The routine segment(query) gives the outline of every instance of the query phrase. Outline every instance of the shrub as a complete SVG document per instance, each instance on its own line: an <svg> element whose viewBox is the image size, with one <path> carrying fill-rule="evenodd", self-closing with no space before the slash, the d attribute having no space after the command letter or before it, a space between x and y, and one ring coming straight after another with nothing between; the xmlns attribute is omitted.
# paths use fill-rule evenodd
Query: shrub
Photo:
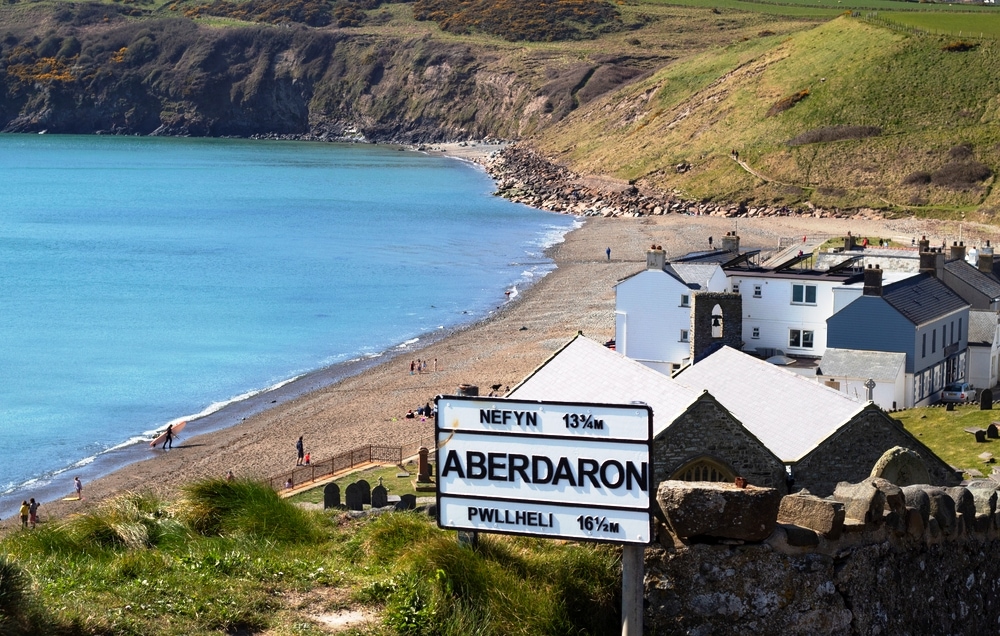
<svg viewBox="0 0 1000 636"><path fill-rule="evenodd" d="M428 20L436 22L442 30L454 33L480 32L510 40L549 41L576 39L591 37L595 31L621 28L621 15L613 5L603 0L536 0L529 2L518 0L415 0L413 11L415 20Z"/></svg>
<svg viewBox="0 0 1000 636"><path fill-rule="evenodd" d="M978 44L970 41L961 40L948 43L941 47L944 52L964 52L972 50L978 47Z"/></svg>
<svg viewBox="0 0 1000 636"><path fill-rule="evenodd" d="M931 183L931 173L927 171L916 171L906 176L903 181L903 184L908 185L925 185Z"/></svg>
<svg viewBox="0 0 1000 636"><path fill-rule="evenodd" d="M797 146L818 143L867 138L881 135L882 128L873 126L828 126L803 132L787 142L789 146Z"/></svg>
<svg viewBox="0 0 1000 636"><path fill-rule="evenodd" d="M973 155L973 148L971 144L967 143L965 143L952 147L949 151L949 158L953 161L962 161L972 159Z"/></svg>
<svg viewBox="0 0 1000 636"><path fill-rule="evenodd" d="M175 522L166 516L159 500L148 494L126 493L103 502L93 511L69 518L59 529L79 548L117 548L140 549L157 545L164 539L178 534L179 530Z"/></svg>
<svg viewBox="0 0 1000 636"><path fill-rule="evenodd" d="M782 98L772 105L768 110L766 114L767 117L774 116L791 108L799 102L806 98L809 94L809 90L805 89L793 94Z"/></svg>
<svg viewBox="0 0 1000 636"><path fill-rule="evenodd" d="M309 514L289 501L283 499L273 490L264 484L243 480L231 482L223 479L212 479L193 483L184 488L184 495L175 507L176 515L195 531L203 535L244 536L282 542L301 542L314 541L318 535L318 530Z"/></svg>
<svg viewBox="0 0 1000 636"><path fill-rule="evenodd" d="M955 162L947 164L938 170L931 174L931 182L935 185L948 188L958 189L969 188L993 175L991 169L984 164L972 161L963 163Z"/></svg>

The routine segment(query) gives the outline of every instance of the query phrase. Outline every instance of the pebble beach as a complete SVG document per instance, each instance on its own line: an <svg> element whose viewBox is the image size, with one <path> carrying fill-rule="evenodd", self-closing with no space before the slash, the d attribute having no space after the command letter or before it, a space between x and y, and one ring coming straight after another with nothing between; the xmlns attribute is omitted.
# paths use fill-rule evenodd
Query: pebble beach
<svg viewBox="0 0 1000 636"><path fill-rule="evenodd" d="M487 319L434 340L424 340L348 377L316 389L296 391L296 396L238 420L233 426L176 441L173 451L150 450L146 458L84 485L84 500L46 502L41 509L43 522L83 511L106 498L125 491L149 491L171 498L184 483L204 477L223 477L230 470L238 477L264 480L295 468L295 442L301 436L314 462L365 444L405 446L433 435L433 420L403 416L442 394L454 394L460 384L476 384L484 396L495 385L511 388L580 332L600 343L614 338L614 284L645 268L645 251L652 245L661 245L672 258L696 249L708 249L708 240L738 229L743 248L777 249L780 239L820 234L891 237L905 242L925 234L935 242L957 240L960 230L969 244L977 237L989 238L989 228L913 219L779 217L738 219L715 216L666 215L613 218L591 217L548 252L557 269L509 300L497 289L497 308ZM438 150L466 160L481 160L492 147L448 147ZM427 360L427 372L410 374L410 361ZM72 473L66 474L65 494L72 492Z"/></svg>

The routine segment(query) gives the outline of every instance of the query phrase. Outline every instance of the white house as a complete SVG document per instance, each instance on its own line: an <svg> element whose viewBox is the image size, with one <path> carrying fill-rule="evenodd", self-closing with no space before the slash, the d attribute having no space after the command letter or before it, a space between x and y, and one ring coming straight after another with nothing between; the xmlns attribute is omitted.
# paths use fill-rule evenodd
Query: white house
<svg viewBox="0 0 1000 636"><path fill-rule="evenodd" d="M827 348L817 370L817 380L832 388L859 400L866 400L868 393L867 383L871 381L874 385L872 389L872 400L884 409L891 410L904 407L906 394L905 370L906 357L905 353Z"/></svg>
<svg viewBox="0 0 1000 636"><path fill-rule="evenodd" d="M977 389L992 388L1000 381L1000 374L997 369L1000 364L1000 323L997 312L986 310L970 310L969 315L968 348L967 360L968 362L967 381Z"/></svg>
<svg viewBox="0 0 1000 636"><path fill-rule="evenodd" d="M718 263L666 263L664 250L652 249L647 252L647 268L619 282L616 286L616 349L624 355L664 374L669 374L687 362L690 354L689 335L691 319L691 296L700 291L723 291L726 287L726 277Z"/></svg>

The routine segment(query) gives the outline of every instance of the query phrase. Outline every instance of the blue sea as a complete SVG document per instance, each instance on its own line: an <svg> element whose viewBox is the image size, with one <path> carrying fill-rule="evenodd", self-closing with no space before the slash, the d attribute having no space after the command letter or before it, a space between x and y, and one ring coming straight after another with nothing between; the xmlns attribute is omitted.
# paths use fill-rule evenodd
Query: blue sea
<svg viewBox="0 0 1000 636"><path fill-rule="evenodd" d="M445 157L370 145L263 141L0 134L0 458L0 514L8 515L15 501L39 492L69 493L73 476L128 447L145 443L168 423L211 413L222 406L314 370L417 346L431 336L481 318L554 267L542 252L574 226L574 219L520 206L492 196L493 183L479 167Z"/></svg>

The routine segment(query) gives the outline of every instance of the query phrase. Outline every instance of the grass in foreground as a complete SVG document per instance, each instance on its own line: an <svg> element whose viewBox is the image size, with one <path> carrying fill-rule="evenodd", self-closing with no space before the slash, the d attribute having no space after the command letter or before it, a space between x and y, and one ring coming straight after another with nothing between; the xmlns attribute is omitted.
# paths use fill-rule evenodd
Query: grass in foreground
<svg viewBox="0 0 1000 636"><path fill-rule="evenodd" d="M950 412L942 406L915 408L894 413L893 417L901 422L908 431L929 447L948 464L962 470L973 468L987 475L992 471L992 464L985 463L979 456L982 452L990 452L1000 460L1000 440L988 439L986 443L977 443L974 436L964 431L965 428L987 428L992 421L1000 421L1000 412L991 410L981 411L977 405L956 405L955 410Z"/></svg>
<svg viewBox="0 0 1000 636"><path fill-rule="evenodd" d="M385 622L352 634L392 635L457 634L597 634L613 632L618 624L618 553L609 547L484 535L478 548L459 546L454 533L442 531L424 514L392 513L360 521L302 510L260 484L213 480L190 484L182 498L169 503L148 495L125 494L86 514L42 525L35 531L12 531L0 540L0 631L1 634L143 635L267 633L275 636L321 634L319 617L360 604L372 607Z"/></svg>

